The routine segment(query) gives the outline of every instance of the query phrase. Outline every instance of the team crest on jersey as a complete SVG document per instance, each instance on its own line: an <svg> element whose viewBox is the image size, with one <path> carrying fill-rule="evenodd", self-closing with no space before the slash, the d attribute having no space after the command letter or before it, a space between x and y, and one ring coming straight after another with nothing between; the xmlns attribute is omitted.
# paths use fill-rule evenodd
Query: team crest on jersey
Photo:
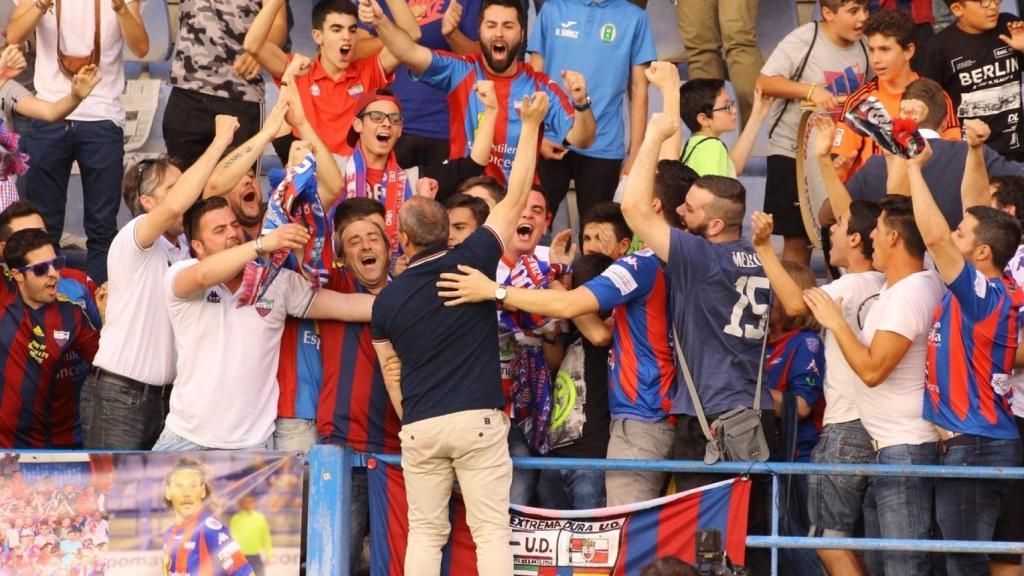
<svg viewBox="0 0 1024 576"><path fill-rule="evenodd" d="M219 295L216 291L212 291L207 294L206 300L208 303L217 304L221 303L221 299Z"/></svg>
<svg viewBox="0 0 1024 576"><path fill-rule="evenodd" d="M991 380L991 384L995 392L999 396L1007 396L1011 393L1012 389L1009 377L1009 375L1004 373L993 374Z"/></svg>
<svg viewBox="0 0 1024 576"><path fill-rule="evenodd" d="M70 331L54 330L53 329L52 334L54 339L62 348L68 342L70 335Z"/></svg>
<svg viewBox="0 0 1024 576"><path fill-rule="evenodd" d="M219 530L223 529L223 525L215 518L211 516L205 520L205 524L209 529L214 530ZM270 300L271 308L273 302ZM257 302L257 307L259 304Z"/></svg>
<svg viewBox="0 0 1024 576"><path fill-rule="evenodd" d="M318 85L314 83L314 84L311 85L310 90L310 94L315 97L319 96L321 93L321 91Z"/></svg>
<svg viewBox="0 0 1024 576"><path fill-rule="evenodd" d="M812 337L806 337L805 341L808 351L813 354L817 354L819 350L819 342L818 338Z"/></svg>
<svg viewBox="0 0 1024 576"><path fill-rule="evenodd" d="M600 34L601 41L605 43L612 43L615 39L617 35L617 30L614 24L610 23L606 23L601 29Z"/></svg>
<svg viewBox="0 0 1024 576"><path fill-rule="evenodd" d="M193 550L195 547L195 542L193 541L188 541L183 544L184 549L189 550Z"/></svg>
<svg viewBox="0 0 1024 576"><path fill-rule="evenodd" d="M272 311L274 304L274 300L266 299L261 299L256 302L254 306L257 312L261 317L265 317ZM207 522L209 523L209 519Z"/></svg>

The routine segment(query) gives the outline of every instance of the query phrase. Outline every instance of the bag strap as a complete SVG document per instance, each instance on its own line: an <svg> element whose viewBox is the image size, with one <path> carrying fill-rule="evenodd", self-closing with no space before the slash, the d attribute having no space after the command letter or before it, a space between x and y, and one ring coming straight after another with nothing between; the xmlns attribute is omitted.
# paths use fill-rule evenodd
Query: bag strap
<svg viewBox="0 0 1024 576"><path fill-rule="evenodd" d="M799 81L803 74L817 39L818 35L818 21L813 21L814 30L810 44L799 65L795 74L789 79L793 81ZM768 134L770 139L792 101L793 100L787 99L784 102L780 112L772 124Z"/></svg>
<svg viewBox="0 0 1024 576"><path fill-rule="evenodd" d="M672 335L674 347L680 370L688 389L690 397L703 432L708 441L714 441L714 436L709 426L689 368L682 350L676 327L672 326ZM763 382L763 372L766 348L769 330L768 323L770 314L763 317L763 334L757 377L753 408L759 417L761 412L761 401ZM768 309L770 312L772 303L769 295Z"/></svg>
<svg viewBox="0 0 1024 576"><path fill-rule="evenodd" d="M707 136L702 140L696 143L692 149L686 150L690 142L694 136L690 136L684 144L684 150L685 154L680 160L683 165L687 165L689 159L699 146L709 141L719 141L725 148L725 144L719 138L711 136Z"/></svg>
<svg viewBox="0 0 1024 576"><path fill-rule="evenodd" d="M91 63L98 65L100 60L101 38L101 19L100 0L94 0L94 16L95 28L93 38L93 49L90 58ZM57 49L59 57L64 55L61 47L61 0L55 0L56 9Z"/></svg>

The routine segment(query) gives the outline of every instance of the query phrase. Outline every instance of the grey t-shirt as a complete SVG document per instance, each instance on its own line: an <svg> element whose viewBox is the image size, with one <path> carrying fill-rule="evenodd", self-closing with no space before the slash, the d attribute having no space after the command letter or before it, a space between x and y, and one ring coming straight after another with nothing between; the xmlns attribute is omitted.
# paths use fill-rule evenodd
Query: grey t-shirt
<svg viewBox="0 0 1024 576"><path fill-rule="evenodd" d="M31 93L25 88L13 79L7 79L0 87L0 115L2 115L3 123L4 128L9 131L13 129L13 117L15 108L18 102L22 97Z"/></svg>
<svg viewBox="0 0 1024 576"><path fill-rule="evenodd" d="M789 34L779 43L762 68L761 73L767 76L782 76L800 82L814 82L827 88L835 95L849 95L862 85L869 68L866 44L862 39L845 48L836 45L827 36L821 26L811 22L798 28ZM775 126L769 142L769 154L795 157L797 134L801 113L798 101L790 100L788 107L785 100L778 99L773 105L767 120L769 128ZM814 45L800 78L794 78L813 40ZM785 105L785 113L780 120L779 116Z"/></svg>

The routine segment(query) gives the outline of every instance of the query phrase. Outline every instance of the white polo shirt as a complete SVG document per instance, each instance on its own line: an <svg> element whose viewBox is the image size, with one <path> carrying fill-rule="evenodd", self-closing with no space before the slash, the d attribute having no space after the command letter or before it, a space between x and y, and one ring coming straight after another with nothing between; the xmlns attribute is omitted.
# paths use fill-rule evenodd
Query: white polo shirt
<svg viewBox="0 0 1024 576"><path fill-rule="evenodd" d="M125 88L125 77L123 61L124 40L116 15L111 6L111 0L100 0L100 52L99 73L102 79L89 96L68 116L67 120L88 121L113 120L119 127L125 123L125 111L119 99ZM36 50L34 85L38 97L46 101L55 102L71 92L71 80L62 74L58 66L56 5L42 16L35 30ZM69 56L87 56L92 50L94 45L95 17L93 0L63 0L61 4L61 49ZM137 0L125 0L126 5Z"/></svg>
<svg viewBox="0 0 1024 576"><path fill-rule="evenodd" d="M141 248L136 241L136 227L143 215L132 220L120 230L113 240L108 253L108 303L98 351L93 364L105 370L151 385L160 386L174 382L176 357L172 331L163 294L163 282L168 269L173 264L188 258L188 245L184 236L179 237L177 247L162 235L148 248Z"/></svg>
<svg viewBox="0 0 1024 576"><path fill-rule="evenodd" d="M852 369L842 353L837 340L831 331L825 331L825 359L827 368L824 381L825 407L823 421L824 425L850 422L860 418L855 401L855 395L858 388L864 387L863 382ZM842 299L842 306L843 317L856 334L860 335L860 327L886 281L884 274L874 271L846 274L821 288L834 300Z"/></svg>
<svg viewBox="0 0 1024 576"><path fill-rule="evenodd" d="M236 301L239 293L232 294L223 284L210 288L187 299L177 298L172 289L174 279L181 271L197 264L198 260L190 259L173 265L166 276L164 292L178 353L177 372L165 426L177 435L205 447L227 449L244 449L264 444L273 432L279 393L276 377L279 359L281 338L287 316L304 317L315 294L314 287L297 273L282 269L262 298L253 305L239 308Z"/></svg>
<svg viewBox="0 0 1024 576"><path fill-rule="evenodd" d="M938 274L928 269L911 275L890 286L884 287L865 319L860 339L869 346L877 331L891 331L909 339L912 343L906 354L885 380L874 388L861 386L855 396L862 423L874 440L882 445L916 445L939 440L934 426L922 417L926 376L927 338L935 310L946 288Z"/></svg>

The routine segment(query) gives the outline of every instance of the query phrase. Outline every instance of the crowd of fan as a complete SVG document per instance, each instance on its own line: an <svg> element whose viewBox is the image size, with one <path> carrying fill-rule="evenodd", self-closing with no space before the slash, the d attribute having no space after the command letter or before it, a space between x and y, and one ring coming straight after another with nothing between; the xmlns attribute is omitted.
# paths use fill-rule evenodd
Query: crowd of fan
<svg viewBox="0 0 1024 576"><path fill-rule="evenodd" d="M518 0L453 1L424 9L401 0L321 0L311 12L318 55L289 54L286 0L182 2L163 129L168 154L123 167L123 48L145 55L149 44L137 1L113 0L64 4L57 0L20 0L6 27L8 48L1 53L0 247L6 266L2 287L0 445L13 448L305 450L318 441L402 456L410 509L406 574L436 574L448 519L435 505L457 473L466 498L482 571L509 575L506 503L582 509L635 502L712 482L714 475L512 469L508 456L704 460L711 422L739 407L756 408L774 459L791 461L1020 466L1024 389L1014 371L1024 270L1020 219L1024 219L1021 80L1024 23L999 12L1000 0L947 0L956 23L936 33L929 2L910 2L910 14L856 0L819 0L822 20L793 29L765 61L753 33L757 3L680 2L680 31L692 54L687 83L673 64L658 61L646 13L626 0L545 2L527 39L525 10ZM785 490L783 530L795 535L1021 540L1024 523L1011 512L1024 494L1008 481L810 476ZM95 574L106 527L90 489L33 487L8 479L0 484L4 568L32 564L40 574ZM784 569L802 574L927 574L936 560L952 574L1019 573L1020 557L826 550L784 555ZM830 281L819 289L798 194L798 163L816 164L830 199L819 215ZM71 163L81 168L88 247L86 272L71 270L54 246L62 234ZM747 195L740 181L762 130L769 133L765 209L746 219ZM365 469L353 477L352 558L358 560L368 520ZM579 237L549 228L572 182L582 219ZM286 167L264 199L256 165L270 144ZM768 485L755 480L749 531L768 533ZM34 32L34 96L14 79L29 65L18 46ZM816 135L798 145L804 109L827 111L806 123ZM738 103L720 78L722 40ZM265 102L264 71L281 89L276 103ZM648 114L648 87L660 92L663 110ZM122 199L134 218L118 231L116 217ZM719 137L737 128L746 121L731 151ZM750 551L754 573L767 570L766 556ZM784 239L781 258L770 243L773 233ZM443 436L440 447L415 438Z"/></svg>

